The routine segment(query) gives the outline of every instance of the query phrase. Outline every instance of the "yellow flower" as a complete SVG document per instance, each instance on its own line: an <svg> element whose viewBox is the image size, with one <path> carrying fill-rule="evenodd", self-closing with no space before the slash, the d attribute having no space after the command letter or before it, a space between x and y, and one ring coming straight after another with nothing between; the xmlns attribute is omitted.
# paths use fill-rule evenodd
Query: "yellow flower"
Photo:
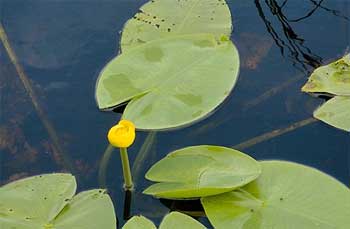
<svg viewBox="0 0 350 229"><path fill-rule="evenodd" d="M119 123L111 128L108 133L108 139L111 145L115 147L124 148L128 147L134 142L135 136L135 128L134 124L130 121L126 120L121 120Z"/></svg>

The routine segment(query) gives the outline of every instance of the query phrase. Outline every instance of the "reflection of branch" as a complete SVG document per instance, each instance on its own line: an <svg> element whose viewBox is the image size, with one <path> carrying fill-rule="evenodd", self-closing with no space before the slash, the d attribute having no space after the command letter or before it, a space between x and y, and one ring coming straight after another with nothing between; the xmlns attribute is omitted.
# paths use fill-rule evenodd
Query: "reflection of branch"
<svg viewBox="0 0 350 229"><path fill-rule="evenodd" d="M280 22L281 30L283 30L284 38L278 33L272 24L266 16L262 7L259 0L255 0L255 2L259 15L264 22L268 32L270 33L276 44L284 57L286 49L288 51L293 63L293 66L299 69L299 70L308 72L308 66L311 66L313 68L318 67L322 63L322 59L317 55L313 54L311 50L304 45L304 40L297 35L292 28L289 23L290 20L284 15L282 11L282 7L286 5L287 1L284 1L280 7L276 1L277 0L265 0L265 2L269 8L274 17Z"/></svg>
<svg viewBox="0 0 350 229"><path fill-rule="evenodd" d="M232 148L237 149L243 149L248 148L265 141L269 140L273 138L284 134L295 130L304 126L308 125L317 121L319 121L313 118L307 118L309 119L302 120L294 123L287 127L279 129L274 130L269 132L250 139L234 146L232 146Z"/></svg>
<svg viewBox="0 0 350 229"><path fill-rule="evenodd" d="M53 145L53 149L57 154L61 156L64 164L63 166L75 175L79 175L75 171L75 169L68 154L65 153L61 146L59 138L57 133L49 119L48 119L46 114L39 103L38 98L29 80L22 67L19 63L16 55L14 51L11 46L5 30L4 29L0 21L0 38L7 53L9 57L17 72L20 79L23 84L26 91L30 98L36 112L38 116L46 130L51 140Z"/></svg>

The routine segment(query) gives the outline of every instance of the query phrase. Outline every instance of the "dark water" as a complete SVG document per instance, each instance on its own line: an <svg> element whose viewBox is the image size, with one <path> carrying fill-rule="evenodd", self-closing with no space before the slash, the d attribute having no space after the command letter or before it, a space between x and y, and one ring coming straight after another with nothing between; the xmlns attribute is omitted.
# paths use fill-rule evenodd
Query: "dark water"
<svg viewBox="0 0 350 229"><path fill-rule="evenodd" d="M95 81L100 70L117 52L120 31L125 21L132 16L145 1L107 0L0 0L0 19L22 66L33 88L44 115L38 114L3 46L0 45L0 184L23 177L43 173L73 170L78 177L79 190L98 187L98 164L107 145L106 132L120 118L120 114L99 112L96 107L94 96ZM311 118L312 111L324 101L299 92L310 72L316 67L340 57L350 49L350 2L346 0L313 1L309 0L263 1L233 1L228 1L233 17L234 31L232 37L240 52L242 65L239 80L232 94L218 110L208 118L185 129L156 133L144 159L134 166L136 190L132 197L131 214L142 214L158 222L169 209L159 201L140 193L149 183L143 178L145 172L152 164L173 150L191 145L212 144L231 147L257 136L288 127L294 123ZM280 159L294 161L315 167L333 176L349 186L350 174L350 135L320 122L314 122L273 137L269 137L256 144L240 145L243 151L258 159ZM124 194L122 188L121 167L118 152L112 155L108 168L106 184L115 204L118 217L122 226ZM132 163L149 133L139 132L135 144L128 150ZM56 146L42 121L49 120L57 134L60 150ZM61 150L67 154L66 158L61 155Z"/></svg>

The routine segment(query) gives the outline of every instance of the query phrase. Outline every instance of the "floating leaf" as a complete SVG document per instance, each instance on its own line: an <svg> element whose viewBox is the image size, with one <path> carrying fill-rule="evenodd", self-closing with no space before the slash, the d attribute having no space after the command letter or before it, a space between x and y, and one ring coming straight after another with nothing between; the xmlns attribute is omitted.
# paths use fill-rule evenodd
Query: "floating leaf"
<svg viewBox="0 0 350 229"><path fill-rule="evenodd" d="M159 228L160 229L179 229L177 228L186 229L205 229L205 227L200 223L189 216L186 215L178 212L171 212L164 217ZM123 227L123 229L154 229L157 227L150 220L142 216L133 216Z"/></svg>
<svg viewBox="0 0 350 229"><path fill-rule="evenodd" d="M156 229L156 227L153 223L153 222L146 218L142 216L133 216L130 220L129 219L125 225L124 225L122 229Z"/></svg>
<svg viewBox="0 0 350 229"><path fill-rule="evenodd" d="M158 197L171 199L186 198L194 198L222 193L238 188L252 181L258 177L261 171L259 163L247 155L233 149L223 147L202 145L189 147L178 150L171 153L150 168L146 175L146 178L156 182L161 182L148 187L143 193L153 195Z"/></svg>
<svg viewBox="0 0 350 229"><path fill-rule="evenodd" d="M206 197L201 200L208 218L214 227L219 229L230 228L269 228L288 229L301 228L314 229L347 228L350 224L350 192L348 188L333 178L313 168L289 162L275 161L265 161L260 163L262 164L262 173L259 178L243 188L216 196Z"/></svg>
<svg viewBox="0 0 350 229"><path fill-rule="evenodd" d="M314 112L314 117L328 124L340 129L350 132L350 97L340 96L336 96L328 101L318 109Z"/></svg>
<svg viewBox="0 0 350 229"><path fill-rule="evenodd" d="M97 102L100 109L109 109L131 100L124 111L123 118L134 122L138 129L164 129L181 126L203 118L216 108L229 94L237 79L239 67L239 59L237 50L230 40L218 44L212 35L206 34L181 36L153 41L135 48L113 59L102 71L97 82L96 91Z"/></svg>
<svg viewBox="0 0 350 229"><path fill-rule="evenodd" d="M317 93L326 93L334 95L341 95L350 96L350 53L342 58L334 62L324 66L317 68L311 75L307 83L303 86L302 91L306 92Z"/></svg>
<svg viewBox="0 0 350 229"><path fill-rule="evenodd" d="M121 48L123 52L128 49L152 40L178 35L202 33L210 33L215 35L217 39L224 35L228 37L230 36L232 28L231 16L229 8L224 0L188 0L184 1L168 0L152 0L141 7L139 12L125 24L122 35L121 42Z"/></svg>
<svg viewBox="0 0 350 229"><path fill-rule="evenodd" d="M181 213L177 212L172 212L168 214L167 214L164 218L160 225L159 229L180 229L178 228L185 229L205 229L205 228L202 224L195 220L191 217Z"/></svg>
<svg viewBox="0 0 350 229"><path fill-rule="evenodd" d="M91 190L82 192L76 195L63 210L55 219L52 223L53 227L59 229L71 229L75 228L94 229L101 228L112 229L116 229L116 221L113 203L108 195L105 190L94 189L96 190Z"/></svg>
<svg viewBox="0 0 350 229"><path fill-rule="evenodd" d="M113 205L108 195L100 190L93 190L81 193L74 197L76 189L76 182L74 177L69 174L45 174L16 181L0 187L0 224L2 229L6 229L19 228L23 229L44 228L68 229L75 228L93 229L100 228L112 229L116 228L116 218L115 220ZM98 218L103 212L103 217Z"/></svg>

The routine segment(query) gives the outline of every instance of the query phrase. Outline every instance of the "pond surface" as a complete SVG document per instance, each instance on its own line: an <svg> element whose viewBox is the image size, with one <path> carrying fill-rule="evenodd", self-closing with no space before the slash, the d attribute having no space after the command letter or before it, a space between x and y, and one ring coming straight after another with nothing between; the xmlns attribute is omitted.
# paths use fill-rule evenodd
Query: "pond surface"
<svg viewBox="0 0 350 229"><path fill-rule="evenodd" d="M311 118L313 110L323 103L323 99L310 96L299 90L315 67L331 62L349 52L350 38L350 2L346 0L309 0L257 1L228 1L233 17L234 31L232 37L241 54L241 69L239 79L234 90L227 100L210 117L189 127L172 131L154 133L138 132L136 142L129 150L136 189L131 202L131 215L141 214L158 222L166 212L177 207L177 203L166 206L158 200L141 194L142 190L150 184L143 176L150 166L171 151L190 145L211 144L237 148L259 160L268 159L290 160L315 167L331 175L349 186L350 178L350 135ZM64 1L20 0L0 0L0 19L26 77L18 73L2 45L0 49L0 184L31 175L54 172L73 172L78 178L79 190L94 188L105 182L115 204L119 222L123 225L123 210L124 198L120 159L117 150L112 156L108 164L106 181L98 179L99 162L107 146L106 131L121 118L119 113L98 111L94 97L95 82L102 67L118 53L121 26L147 1L105 0L68 0ZM23 81L27 82L25 89Z"/></svg>

